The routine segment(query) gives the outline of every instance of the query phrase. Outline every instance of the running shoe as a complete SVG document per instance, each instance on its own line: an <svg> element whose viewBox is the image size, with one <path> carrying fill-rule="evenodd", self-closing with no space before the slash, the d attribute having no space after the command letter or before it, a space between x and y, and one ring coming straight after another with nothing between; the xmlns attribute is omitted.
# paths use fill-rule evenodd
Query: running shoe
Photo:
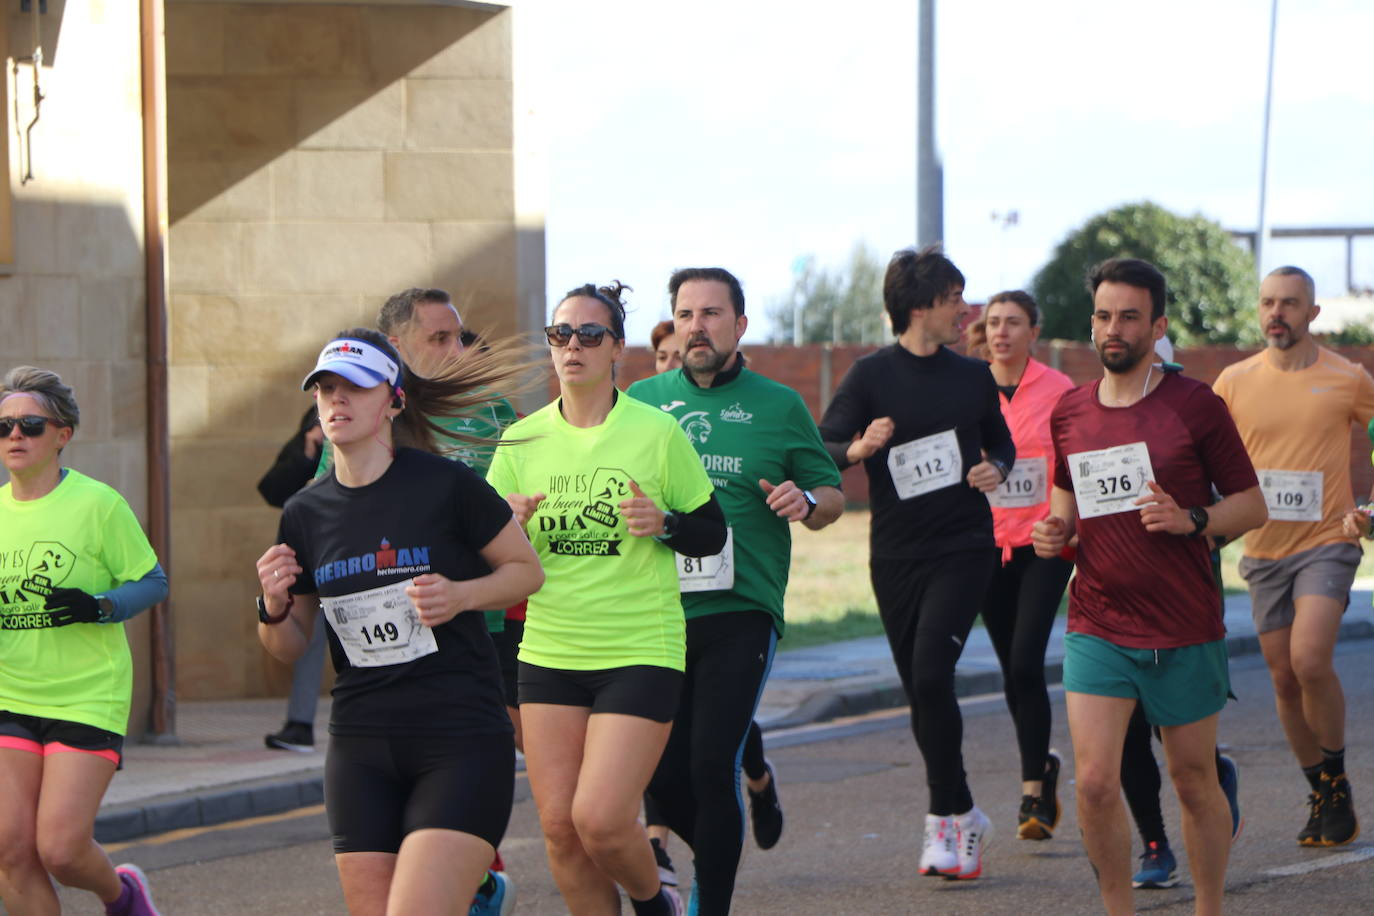
<svg viewBox="0 0 1374 916"><path fill-rule="evenodd" d="M966 880L975 879L981 876L984 852L989 844L992 833L992 825L990 819L975 805L969 812L951 819L957 832L956 851L958 870L956 874L946 876L951 879Z"/></svg>
<svg viewBox="0 0 1374 916"><path fill-rule="evenodd" d="M1353 807L1349 782L1344 774L1331 779L1323 772L1321 779L1323 801L1321 823L1321 846L1340 846L1352 842L1359 834L1359 827Z"/></svg>
<svg viewBox="0 0 1374 916"><path fill-rule="evenodd" d="M1232 822L1232 838L1233 842L1238 838L1243 828L1244 822L1241 812L1238 794L1239 782L1238 766L1229 755L1219 755L1219 782L1228 803Z"/></svg>
<svg viewBox="0 0 1374 916"><path fill-rule="evenodd" d="M131 863L117 866L115 870L121 881L129 891L128 903L122 908L117 908L117 902L106 906L107 916L160 916L160 913L153 902L145 873L136 865Z"/></svg>
<svg viewBox="0 0 1374 916"><path fill-rule="evenodd" d="M1305 826L1298 835L1297 841L1300 846L1307 847L1317 847L1322 845L1322 815L1324 803L1324 798L1322 793L1318 791L1309 792L1308 800L1309 816Z"/></svg>
<svg viewBox="0 0 1374 916"><path fill-rule="evenodd" d="M651 838L650 840L658 870L661 884L671 887L678 887L678 880L674 866L669 856L657 838Z"/></svg>
<svg viewBox="0 0 1374 916"><path fill-rule="evenodd" d="M475 897L469 911L469 916L508 916L514 911L516 894L514 883L504 871L489 871L487 878Z"/></svg>
<svg viewBox="0 0 1374 916"><path fill-rule="evenodd" d="M264 739L266 747L273 749L284 750L305 753L314 752L313 726L308 723L288 721L279 732L267 735Z"/></svg>
<svg viewBox="0 0 1374 916"><path fill-rule="evenodd" d="M675 888L661 886L658 895L645 901L640 901L630 898L632 910L635 914L655 914L669 914L669 916L685 916L685 910L681 899Z"/></svg>
<svg viewBox="0 0 1374 916"><path fill-rule="evenodd" d="M763 850L771 849L779 840L783 829L784 819L777 791L777 776L773 765L765 757L765 766L769 776L768 784L759 792L748 789L750 814L756 843Z"/></svg>
<svg viewBox="0 0 1374 916"><path fill-rule="evenodd" d="M1018 820L1018 839L1031 840L1046 840L1051 838L1062 814L1062 809L1057 797L1057 785L1062 761L1057 752L1049 751L1040 796L1023 795Z"/></svg>
<svg viewBox="0 0 1374 916"><path fill-rule="evenodd" d="M927 814L925 824L924 845L919 865L920 874L928 876L957 875L959 870L959 862L956 850L956 829L953 818Z"/></svg>
<svg viewBox="0 0 1374 916"><path fill-rule="evenodd" d="M1141 869L1133 876L1132 887L1139 889L1161 889L1174 887L1179 881L1175 856L1167 843L1151 842L1141 856Z"/></svg>

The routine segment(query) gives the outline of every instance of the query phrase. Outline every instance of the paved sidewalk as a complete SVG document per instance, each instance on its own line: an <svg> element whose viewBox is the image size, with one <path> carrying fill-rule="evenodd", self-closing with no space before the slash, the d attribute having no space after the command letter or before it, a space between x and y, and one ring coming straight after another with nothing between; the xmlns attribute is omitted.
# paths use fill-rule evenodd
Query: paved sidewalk
<svg viewBox="0 0 1374 916"><path fill-rule="evenodd" d="M117 773L105 798L97 824L96 837L103 842L127 840L175 829L198 827L320 803L329 701L325 698L319 708L316 752L305 754L265 749L263 735L281 726L285 703L282 699L182 703L178 711L177 745L128 744L124 771ZM766 731L906 705L905 700L883 636L778 652L757 718ZM1001 672L985 630L973 629L955 673L960 696L1001 691ZM1259 651L1246 595L1228 596L1225 616L1231 657L1251 655ZM1354 591L1341 633L1342 640L1374 638L1370 590ZM1062 669L1064 622L1061 617L1052 633L1045 663L1051 682L1058 683Z"/></svg>

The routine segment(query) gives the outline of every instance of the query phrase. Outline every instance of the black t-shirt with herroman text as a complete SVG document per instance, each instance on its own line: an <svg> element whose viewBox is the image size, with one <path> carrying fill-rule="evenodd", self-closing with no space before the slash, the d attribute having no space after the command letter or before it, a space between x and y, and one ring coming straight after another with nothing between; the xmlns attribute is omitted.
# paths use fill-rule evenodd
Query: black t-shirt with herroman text
<svg viewBox="0 0 1374 916"><path fill-rule="evenodd" d="M293 548L304 571L291 589L296 594L318 593L324 603L331 654L337 674L329 733L340 735L418 734L479 735L512 732L504 706L495 651L480 612L463 612L431 631L438 651L394 664L359 666L352 664L335 628L349 628L348 637L364 646L381 648L418 636L417 645L429 639L416 620L410 624L364 626L336 609L332 615L327 601L394 585L431 571L457 581L486 575L490 570L479 553L513 517L509 506L483 480L463 464L413 449L399 449L392 464L376 482L356 488L341 485L333 472L287 501L277 539Z"/></svg>

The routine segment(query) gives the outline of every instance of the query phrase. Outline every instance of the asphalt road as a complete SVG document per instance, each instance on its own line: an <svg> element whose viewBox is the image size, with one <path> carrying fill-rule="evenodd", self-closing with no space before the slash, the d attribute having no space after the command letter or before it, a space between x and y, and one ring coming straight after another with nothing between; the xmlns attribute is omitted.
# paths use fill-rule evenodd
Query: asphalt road
<svg viewBox="0 0 1374 916"><path fill-rule="evenodd" d="M924 799L923 770L902 711L769 736L769 753L779 771L788 824L780 845L766 854L749 844L741 870L734 911L741 914L1068 914L1101 912L1089 867L1078 840L1073 798L1071 755L1061 696L1055 695L1055 746L1064 751L1066 813L1054 840L1036 844L1013 839L1019 787L1012 727L999 696L966 701L965 758L975 798L994 820L996 832L981 880L953 882L917 876ZM1234 690L1241 699L1222 714L1222 741L1241 766L1241 792L1246 823L1228 871L1228 910L1242 914L1370 913L1374 907L1374 833L1341 850L1301 850L1293 839L1305 820L1305 788L1275 719L1267 675L1257 657L1233 663ZM321 810L309 809L284 815L159 836L111 850L116 861L135 860L149 872L159 907L170 916L258 913L304 915L344 912ZM1374 819L1374 640L1342 645L1337 659L1349 706L1348 756L1357 809ZM518 887L517 914L565 913L547 870L533 805L522 777L503 855ZM1137 910L1153 913L1190 913L1193 907L1185 869L1184 884L1172 890L1137 892ZM1165 777L1165 810L1171 838L1182 853L1178 811ZM92 897L64 890L66 912L100 912ZM689 870L684 848L675 840L670 848L684 873Z"/></svg>

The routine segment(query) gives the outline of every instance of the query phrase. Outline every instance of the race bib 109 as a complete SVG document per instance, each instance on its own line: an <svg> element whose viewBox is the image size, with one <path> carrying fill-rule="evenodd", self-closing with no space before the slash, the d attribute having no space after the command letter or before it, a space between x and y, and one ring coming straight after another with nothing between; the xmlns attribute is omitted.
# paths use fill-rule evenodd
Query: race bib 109
<svg viewBox="0 0 1374 916"><path fill-rule="evenodd" d="M1148 491L1146 483L1154 478L1146 442L1136 442L1106 449L1069 454L1067 460L1073 482L1079 517L1084 519L1141 509L1135 501Z"/></svg>
<svg viewBox="0 0 1374 916"><path fill-rule="evenodd" d="M1259 469L1257 473L1271 521L1310 522L1321 522L1324 491L1324 479L1322 471L1300 471L1269 469Z"/></svg>

